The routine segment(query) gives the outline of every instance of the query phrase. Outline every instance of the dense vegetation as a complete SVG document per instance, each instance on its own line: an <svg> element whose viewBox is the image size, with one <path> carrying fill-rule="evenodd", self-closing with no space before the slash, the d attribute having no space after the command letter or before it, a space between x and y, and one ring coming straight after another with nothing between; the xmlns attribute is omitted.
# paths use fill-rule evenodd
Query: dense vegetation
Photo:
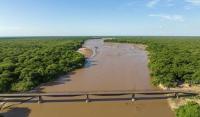
<svg viewBox="0 0 200 117"><path fill-rule="evenodd" d="M38 38L31 38L32 40L26 39L28 40L20 39L1 39L0 42L0 92L21 91L25 91L29 90L42 83L50 81L54 79L61 74L66 73L75 69L83 66L85 61L84 56L75 51L83 44L85 38L78 38L78 39L72 38L74 39L54 39L56 40L50 39L38 40Z"/></svg>
<svg viewBox="0 0 200 117"><path fill-rule="evenodd" d="M149 53L150 63L149 61L149 66L151 70L152 80L153 84L157 85L162 84L165 86L170 87L174 87L182 83L187 83L191 85L199 84L200 82L200 37L117 37L116 39L106 40L104 41L109 42L131 43L144 44L148 46L147 48L146 48Z"/></svg>
<svg viewBox="0 0 200 117"><path fill-rule="evenodd" d="M187 104L180 107L178 107L180 108L176 110L176 116L179 117L200 117L200 105L198 103L192 102L191 102L187 103Z"/></svg>

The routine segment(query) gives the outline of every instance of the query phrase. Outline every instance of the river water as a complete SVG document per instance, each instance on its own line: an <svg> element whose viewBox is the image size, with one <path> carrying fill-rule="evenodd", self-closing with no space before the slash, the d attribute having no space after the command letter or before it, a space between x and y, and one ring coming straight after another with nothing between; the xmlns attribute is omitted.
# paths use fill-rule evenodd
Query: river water
<svg viewBox="0 0 200 117"><path fill-rule="evenodd" d="M157 89L151 85L150 80L149 71L147 65L148 58L147 57L147 53L144 49L139 46L134 45L130 44L123 44L105 43L101 40L93 39L85 42L84 46L94 50L94 55L89 59L84 68L75 71L65 76L64 76L53 82L42 85L38 90L45 92L56 92L79 91L102 91L125 90L134 90L138 91L151 90ZM16 106L12 108L6 113L6 117L71 117L175 117L173 112L168 105L167 101L161 99L159 100L140 100L133 102L127 100L125 101L96 101L88 103L80 102L64 102L60 101L47 103L37 104L21 104Z"/></svg>

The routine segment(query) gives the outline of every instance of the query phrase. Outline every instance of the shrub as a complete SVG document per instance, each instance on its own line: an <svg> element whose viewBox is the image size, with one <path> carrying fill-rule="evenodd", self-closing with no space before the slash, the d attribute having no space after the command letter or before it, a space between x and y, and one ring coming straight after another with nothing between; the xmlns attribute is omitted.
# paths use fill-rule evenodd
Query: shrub
<svg viewBox="0 0 200 117"><path fill-rule="evenodd" d="M194 102L191 102L187 103L188 104L182 106L178 109L176 111L176 116L179 117L200 117L200 105L198 103Z"/></svg>

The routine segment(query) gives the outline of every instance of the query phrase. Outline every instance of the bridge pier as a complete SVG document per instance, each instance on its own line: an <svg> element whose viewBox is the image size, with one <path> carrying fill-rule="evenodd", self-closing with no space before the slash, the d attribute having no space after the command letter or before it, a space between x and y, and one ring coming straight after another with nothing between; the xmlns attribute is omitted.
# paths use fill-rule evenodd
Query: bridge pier
<svg viewBox="0 0 200 117"><path fill-rule="evenodd" d="M177 92L175 92L174 97L175 95L176 99L179 99L179 93Z"/></svg>
<svg viewBox="0 0 200 117"><path fill-rule="evenodd" d="M135 96L135 94L132 94L132 101L131 99L132 102L136 101Z"/></svg>
<svg viewBox="0 0 200 117"><path fill-rule="evenodd" d="M86 94L86 103L89 103L90 101L89 96L90 95Z"/></svg>
<svg viewBox="0 0 200 117"><path fill-rule="evenodd" d="M38 104L42 103L42 96L38 96Z"/></svg>

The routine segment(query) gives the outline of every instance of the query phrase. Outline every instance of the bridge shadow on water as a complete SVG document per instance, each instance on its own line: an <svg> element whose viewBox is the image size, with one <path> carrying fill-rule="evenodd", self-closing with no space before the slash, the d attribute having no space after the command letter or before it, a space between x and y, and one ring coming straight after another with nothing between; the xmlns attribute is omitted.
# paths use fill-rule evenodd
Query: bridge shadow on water
<svg viewBox="0 0 200 117"><path fill-rule="evenodd" d="M6 112L0 113L0 117L2 116L3 117L28 117L31 111L30 109L26 108L21 108L15 107L17 108L11 108Z"/></svg>

